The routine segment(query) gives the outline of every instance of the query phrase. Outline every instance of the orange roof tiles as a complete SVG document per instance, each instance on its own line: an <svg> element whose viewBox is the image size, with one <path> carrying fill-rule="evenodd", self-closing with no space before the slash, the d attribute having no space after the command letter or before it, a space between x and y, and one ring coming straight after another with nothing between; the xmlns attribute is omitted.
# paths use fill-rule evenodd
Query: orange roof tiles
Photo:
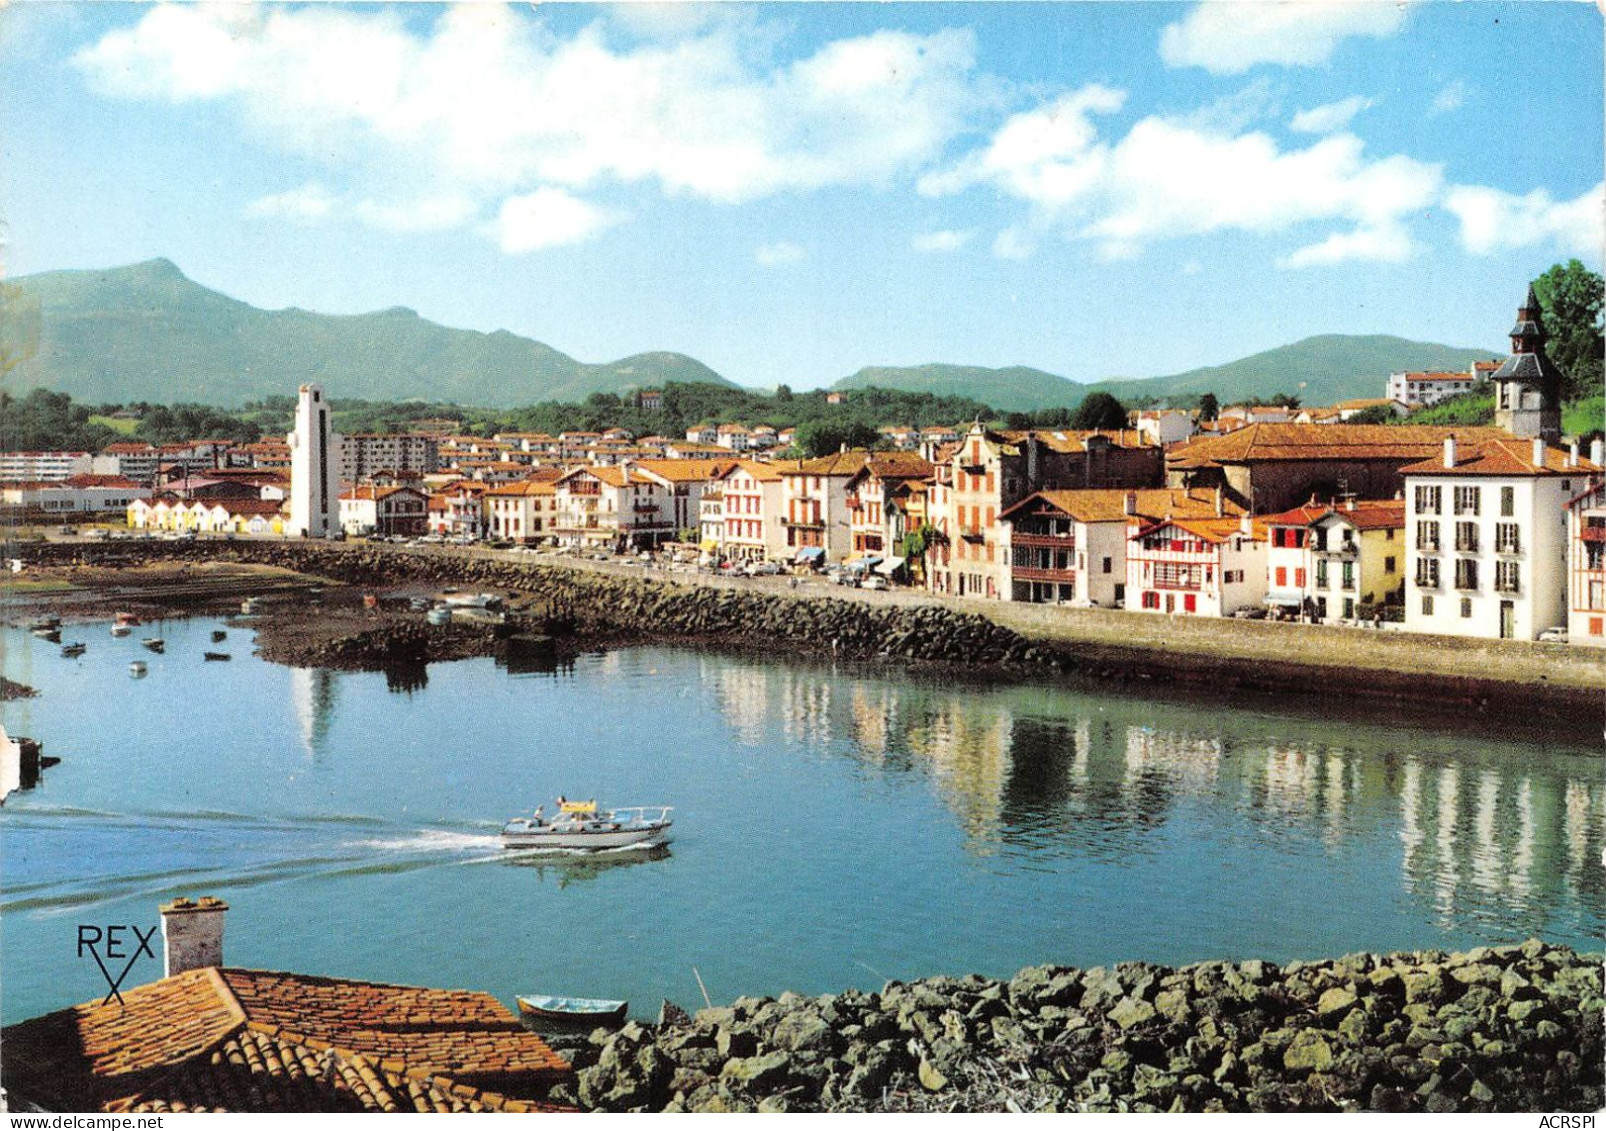
<svg viewBox="0 0 1606 1131"><path fill-rule="evenodd" d="M1444 467L1442 452L1401 469L1404 475L1489 476L1582 475L1602 471L1599 466L1581 456L1576 466L1568 467L1569 450L1546 445L1542 465L1533 463L1533 440L1513 438L1503 432L1497 432L1501 439L1466 442L1469 433L1495 430L1464 429L1455 432L1458 442L1454 469Z"/></svg>
<svg viewBox="0 0 1606 1131"><path fill-rule="evenodd" d="M634 466L640 471L649 472L661 478L675 482L691 482L711 480L722 474L738 461L731 459L654 459L638 461Z"/></svg>
<svg viewBox="0 0 1606 1131"><path fill-rule="evenodd" d="M238 969L201 969L125 991L122 1005L85 1004L6 1028L5 1086L26 1100L54 1110L169 1111L329 1111L552 1110L538 1098L569 1066L495 999L483 993L430 989Z"/></svg>
<svg viewBox="0 0 1606 1131"><path fill-rule="evenodd" d="M870 458L871 453L861 448L810 459L780 461L772 465L783 475L850 476L858 472Z"/></svg>
<svg viewBox="0 0 1606 1131"><path fill-rule="evenodd" d="M1255 423L1223 435L1196 437L1167 451L1167 466L1175 470L1232 463L1287 460L1420 460L1438 449L1447 435L1454 433L1475 440L1505 438L1508 434L1495 428L1458 428L1416 425L1328 425L1281 423Z"/></svg>
<svg viewBox="0 0 1606 1131"><path fill-rule="evenodd" d="M1107 489L1041 490L1005 511L1002 517L1006 518L1038 499L1082 522L1114 522L1133 517L1141 519L1160 520L1168 516L1216 517L1216 491L1201 489L1162 488L1133 490ZM1230 517L1243 514L1243 508L1225 496L1220 503L1223 515ZM1126 509L1129 496L1135 509L1130 516Z"/></svg>
<svg viewBox="0 0 1606 1131"><path fill-rule="evenodd" d="M1290 526L1308 526L1331 515L1336 515L1358 529L1402 529L1405 522L1405 504L1403 500L1355 500L1350 503L1331 504L1323 503L1311 503L1277 514L1260 517L1266 525Z"/></svg>

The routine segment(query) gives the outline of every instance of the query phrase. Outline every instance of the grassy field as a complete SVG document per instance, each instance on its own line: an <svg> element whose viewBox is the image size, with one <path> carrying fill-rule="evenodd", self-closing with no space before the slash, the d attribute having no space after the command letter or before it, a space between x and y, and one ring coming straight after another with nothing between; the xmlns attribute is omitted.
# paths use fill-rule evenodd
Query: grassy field
<svg viewBox="0 0 1606 1131"><path fill-rule="evenodd" d="M89 423L101 425L113 430L122 435L129 436L133 435L140 421L129 419L119 419L107 416L93 415L89 418Z"/></svg>
<svg viewBox="0 0 1606 1131"><path fill-rule="evenodd" d="M1578 436L1602 429L1606 424L1606 396L1598 395L1574 403L1564 408L1562 426L1564 435Z"/></svg>

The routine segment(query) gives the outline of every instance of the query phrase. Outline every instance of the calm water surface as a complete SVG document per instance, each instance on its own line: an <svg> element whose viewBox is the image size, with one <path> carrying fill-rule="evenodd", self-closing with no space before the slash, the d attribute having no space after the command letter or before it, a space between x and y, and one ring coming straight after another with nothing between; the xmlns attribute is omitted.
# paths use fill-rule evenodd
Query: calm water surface
<svg viewBox="0 0 1606 1131"><path fill-rule="evenodd" d="M284 669L251 658L248 632L212 646L211 619L167 622L164 657L95 625L66 630L91 647L76 661L16 630L5 630L4 674L41 689L41 698L4 705L3 722L64 761L0 809L0 1010L9 1022L104 994L94 963L74 957L78 923L156 923L156 903L177 895L219 894L230 902L224 955L230 964L450 987L627 997L646 1014L664 997L699 1006L695 967L715 1000L792 989L812 993L943 972L1007 975L1025 964L1335 955L1361 949L1457 947L1537 935L1595 950L1602 935L1603 794L1598 756L1572 741L1523 742L1278 708L1236 709L1040 687L960 688L860 672L648 648L587 657L561 672L513 673L487 659L436 665L410 676ZM666 856L534 860L499 849L500 821L560 792L616 804L674 804L678 833ZM232 663L203 663L210 647L231 649ZM148 679L129 678L131 659L149 661ZM131 984L160 973L147 958Z"/></svg>

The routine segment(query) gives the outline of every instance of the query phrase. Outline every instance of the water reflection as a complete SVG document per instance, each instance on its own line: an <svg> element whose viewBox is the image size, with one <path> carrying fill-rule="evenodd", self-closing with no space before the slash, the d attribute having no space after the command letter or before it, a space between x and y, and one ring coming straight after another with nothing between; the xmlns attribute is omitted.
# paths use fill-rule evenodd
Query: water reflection
<svg viewBox="0 0 1606 1131"><path fill-rule="evenodd" d="M290 675L291 700L298 724L302 745L307 754L314 757L322 753L328 736L335 702L336 674L328 669L316 668L291 668Z"/></svg>
<svg viewBox="0 0 1606 1131"><path fill-rule="evenodd" d="M420 662L415 663L393 664L384 668L387 690L393 693L410 695L428 688L428 673L427 664Z"/></svg>
<svg viewBox="0 0 1606 1131"><path fill-rule="evenodd" d="M502 858L503 864L533 872L538 880L554 879L561 890L575 884L594 881L603 875L650 862L667 859L671 854L670 846L661 844L647 848L623 852L576 854L506 851Z"/></svg>
<svg viewBox="0 0 1606 1131"><path fill-rule="evenodd" d="M1342 720L1238 714L1227 732L1206 711L1182 705L1018 688L957 688L895 682L806 667L782 667L722 660L705 661L701 675L726 723L743 743L757 744L779 731L792 741L851 757L876 774L921 774L955 819L969 852L978 856L1026 852L1108 859L1158 852L1156 833L1185 808L1239 813L1267 846L1297 841L1331 854L1383 830L1399 841L1398 870L1405 892L1423 901L1443 927L1515 911L1540 919L1560 905L1606 895L1598 862L1606 839L1606 805L1592 759L1566 751L1535 763L1533 747L1495 741L1471 743L1403 727L1348 728Z"/></svg>

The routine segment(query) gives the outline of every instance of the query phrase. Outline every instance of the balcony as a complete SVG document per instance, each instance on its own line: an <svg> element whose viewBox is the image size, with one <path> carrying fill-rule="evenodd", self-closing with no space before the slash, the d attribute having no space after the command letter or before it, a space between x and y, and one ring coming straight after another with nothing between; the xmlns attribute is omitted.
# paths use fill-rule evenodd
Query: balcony
<svg viewBox="0 0 1606 1131"><path fill-rule="evenodd" d="M1011 577L1017 581L1039 582L1073 584L1076 579L1076 571L1071 569L1053 569L1032 567L1012 566Z"/></svg>
<svg viewBox="0 0 1606 1131"><path fill-rule="evenodd" d="M1061 550L1069 552L1075 549L1075 534L1051 535L1016 532L1011 536L1011 544L1015 546Z"/></svg>
<svg viewBox="0 0 1606 1131"><path fill-rule="evenodd" d="M1606 543L1606 526L1587 525L1581 529L1581 540L1587 543Z"/></svg>
<svg viewBox="0 0 1606 1131"><path fill-rule="evenodd" d="M982 475L985 471L985 464L978 462L967 462L959 465L961 471L967 474L974 475Z"/></svg>
<svg viewBox="0 0 1606 1131"><path fill-rule="evenodd" d="M981 527L972 527L970 528L961 528L959 535L962 539L968 542L978 543L984 541L986 535Z"/></svg>

